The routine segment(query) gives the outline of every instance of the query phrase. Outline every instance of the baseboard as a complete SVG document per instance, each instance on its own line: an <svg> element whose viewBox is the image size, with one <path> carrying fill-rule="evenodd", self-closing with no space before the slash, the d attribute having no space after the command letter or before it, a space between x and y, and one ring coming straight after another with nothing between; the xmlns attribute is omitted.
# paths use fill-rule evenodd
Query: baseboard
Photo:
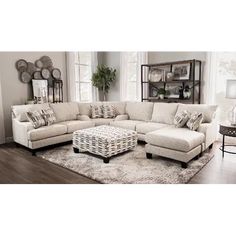
<svg viewBox="0 0 236 236"><path fill-rule="evenodd" d="M10 143L13 142L13 137L6 137L5 141L6 143Z"/></svg>

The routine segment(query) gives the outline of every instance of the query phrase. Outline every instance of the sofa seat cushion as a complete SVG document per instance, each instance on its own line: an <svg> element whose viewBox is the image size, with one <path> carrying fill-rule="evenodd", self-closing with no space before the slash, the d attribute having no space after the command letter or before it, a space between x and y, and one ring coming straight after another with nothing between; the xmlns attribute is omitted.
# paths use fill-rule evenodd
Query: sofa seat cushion
<svg viewBox="0 0 236 236"><path fill-rule="evenodd" d="M145 141L149 144L170 149L185 152L187 152L198 146L204 142L205 137L203 133L195 132L197 131L192 131L187 128L179 128L169 127L167 128L159 129L159 130L147 133L145 139Z"/></svg>
<svg viewBox="0 0 236 236"><path fill-rule="evenodd" d="M91 121L95 123L95 126L104 125L108 125L115 120L113 119L115 118L97 118L95 119L91 119Z"/></svg>
<svg viewBox="0 0 236 236"><path fill-rule="evenodd" d="M145 123L137 124L136 129L137 132L140 133L145 134L149 132L151 132L165 127L169 127L168 126L167 124L156 123L152 122L147 122Z"/></svg>
<svg viewBox="0 0 236 236"><path fill-rule="evenodd" d="M28 140L33 141L41 140L43 139L52 137L62 135L67 133L67 126L62 124L54 124L50 126L47 126L41 127L37 129L31 130L28 133Z"/></svg>
<svg viewBox="0 0 236 236"><path fill-rule="evenodd" d="M65 125L67 128L67 133L73 133L75 131L83 129L90 128L95 126L94 123L95 122L89 121L84 121L77 120L73 121L67 121L59 123L60 124Z"/></svg>
<svg viewBox="0 0 236 236"><path fill-rule="evenodd" d="M135 120L123 120L121 121L115 121L110 123L110 125L117 127L118 127L122 128L136 131L136 127L138 124L142 124L146 122Z"/></svg>

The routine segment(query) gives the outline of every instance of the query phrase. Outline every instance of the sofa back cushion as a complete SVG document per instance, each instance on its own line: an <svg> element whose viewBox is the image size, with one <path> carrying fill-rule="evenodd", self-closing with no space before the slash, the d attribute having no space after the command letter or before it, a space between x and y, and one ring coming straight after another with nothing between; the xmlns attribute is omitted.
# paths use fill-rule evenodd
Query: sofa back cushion
<svg viewBox="0 0 236 236"><path fill-rule="evenodd" d="M18 121L23 122L29 121L26 115L26 112L41 111L43 109L47 109L49 108L49 104L47 103L43 103L45 104L36 104L20 105L16 105L12 106L12 111L14 119L15 117Z"/></svg>
<svg viewBox="0 0 236 236"><path fill-rule="evenodd" d="M76 120L79 113L79 108L78 103L74 102L70 102L68 103L58 103L50 104L50 106L53 110L55 114L56 118L56 122L59 122L71 120Z"/></svg>
<svg viewBox="0 0 236 236"><path fill-rule="evenodd" d="M113 101L115 102L103 102L103 105L111 105L115 108L116 114L117 115L121 115L125 114L125 110L126 104L125 102L117 102Z"/></svg>
<svg viewBox="0 0 236 236"><path fill-rule="evenodd" d="M177 111L178 105L178 103L155 103L153 109L152 117L151 121L154 122L168 124L172 125L174 122L174 118Z"/></svg>
<svg viewBox="0 0 236 236"><path fill-rule="evenodd" d="M179 113L185 110L189 111L190 113L197 112L202 113L203 115L203 123L210 123L215 116L216 111L217 109L217 105L198 104L197 104L179 104L177 111L177 113Z"/></svg>
<svg viewBox="0 0 236 236"><path fill-rule="evenodd" d="M82 115L86 115L91 118L91 105L98 105L102 106L102 102L86 103L80 103L82 102L78 103L79 105L79 114Z"/></svg>
<svg viewBox="0 0 236 236"><path fill-rule="evenodd" d="M126 112L129 116L129 119L133 120L150 121L152 115L153 107L153 103L149 102L127 102L126 107Z"/></svg>

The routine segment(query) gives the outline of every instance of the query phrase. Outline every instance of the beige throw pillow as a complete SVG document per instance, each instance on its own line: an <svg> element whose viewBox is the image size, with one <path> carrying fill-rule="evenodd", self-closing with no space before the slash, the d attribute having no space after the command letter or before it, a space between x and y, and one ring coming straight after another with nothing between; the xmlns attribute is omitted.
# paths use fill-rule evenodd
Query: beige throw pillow
<svg viewBox="0 0 236 236"><path fill-rule="evenodd" d="M91 115L93 119L98 118L102 118L103 116L103 114L102 105L92 105L90 106L91 110Z"/></svg>
<svg viewBox="0 0 236 236"><path fill-rule="evenodd" d="M186 110L183 111L178 113L177 113L174 118L174 123L175 127L180 128L184 127L190 118L191 117L191 113Z"/></svg>
<svg viewBox="0 0 236 236"><path fill-rule="evenodd" d="M39 128L46 125L46 123L44 119L39 111L29 111L25 113L27 114L26 115L28 119L31 123L35 129Z"/></svg>
<svg viewBox="0 0 236 236"><path fill-rule="evenodd" d="M114 118L116 115L116 111L113 105L103 105L103 117L106 118Z"/></svg>
<svg viewBox="0 0 236 236"><path fill-rule="evenodd" d="M198 112L193 112L191 115L191 116L187 123L187 126L189 129L194 131L198 129L203 120L203 114Z"/></svg>
<svg viewBox="0 0 236 236"><path fill-rule="evenodd" d="M41 114L44 119L47 126L49 126L56 122L56 117L54 111L50 108L46 109L41 110Z"/></svg>

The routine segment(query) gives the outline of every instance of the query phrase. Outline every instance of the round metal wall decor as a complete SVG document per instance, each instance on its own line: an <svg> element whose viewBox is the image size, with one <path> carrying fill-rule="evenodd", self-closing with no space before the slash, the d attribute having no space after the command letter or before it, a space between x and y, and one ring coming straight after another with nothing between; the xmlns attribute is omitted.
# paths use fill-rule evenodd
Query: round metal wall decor
<svg viewBox="0 0 236 236"><path fill-rule="evenodd" d="M41 69L42 67L43 69L43 62L41 60L37 60L36 59L35 64L36 67Z"/></svg>
<svg viewBox="0 0 236 236"><path fill-rule="evenodd" d="M32 76L33 74L37 69L35 65L33 63L29 62L28 63L27 72L31 74Z"/></svg>
<svg viewBox="0 0 236 236"><path fill-rule="evenodd" d="M42 79L41 71L35 71L33 75L33 78L36 79Z"/></svg>
<svg viewBox="0 0 236 236"><path fill-rule="evenodd" d="M52 74L53 78L57 79L61 79L61 71L57 68L56 68L52 70Z"/></svg>
<svg viewBox="0 0 236 236"><path fill-rule="evenodd" d="M25 59L21 59L17 61L16 64L16 68L19 72L23 72L27 70L28 65L27 61L23 60Z"/></svg>
<svg viewBox="0 0 236 236"><path fill-rule="evenodd" d="M31 81L32 77L30 73L25 71L23 73L22 71L20 78L21 76L21 81L24 83L29 83Z"/></svg>
<svg viewBox="0 0 236 236"><path fill-rule="evenodd" d="M42 69L41 74L44 79L49 79L51 74L49 70L47 68L43 68L45 69Z"/></svg>
<svg viewBox="0 0 236 236"><path fill-rule="evenodd" d="M44 56L40 58L40 60L43 64L43 67L46 68L54 66L53 65L51 58L47 56Z"/></svg>

